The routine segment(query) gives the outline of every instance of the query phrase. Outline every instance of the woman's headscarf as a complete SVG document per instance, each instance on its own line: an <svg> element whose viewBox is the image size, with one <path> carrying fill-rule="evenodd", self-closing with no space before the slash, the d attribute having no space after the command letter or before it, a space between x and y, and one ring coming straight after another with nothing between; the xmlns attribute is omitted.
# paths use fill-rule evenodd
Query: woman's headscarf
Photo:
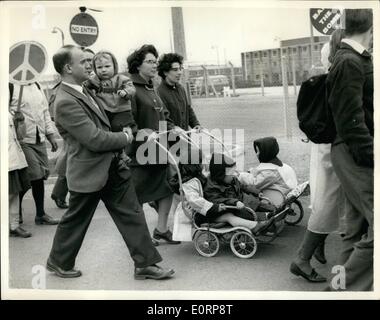
<svg viewBox="0 0 380 320"><path fill-rule="evenodd" d="M277 156L279 152L279 146L277 141L276 138L272 137L264 137L266 138L262 138L255 140L254 140L253 144L256 154L258 154L258 158L260 162L265 163L272 163L281 166L283 165L281 161L277 158Z"/></svg>

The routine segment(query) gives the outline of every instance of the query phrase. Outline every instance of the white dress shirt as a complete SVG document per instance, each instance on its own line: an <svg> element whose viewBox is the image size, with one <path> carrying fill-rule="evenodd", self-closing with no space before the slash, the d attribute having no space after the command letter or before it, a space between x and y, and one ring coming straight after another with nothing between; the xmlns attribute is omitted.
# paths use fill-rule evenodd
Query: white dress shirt
<svg viewBox="0 0 380 320"><path fill-rule="evenodd" d="M362 54L366 49L365 47L358 42L354 40L346 38L344 38L340 41L347 44L353 48L356 51L360 54Z"/></svg>

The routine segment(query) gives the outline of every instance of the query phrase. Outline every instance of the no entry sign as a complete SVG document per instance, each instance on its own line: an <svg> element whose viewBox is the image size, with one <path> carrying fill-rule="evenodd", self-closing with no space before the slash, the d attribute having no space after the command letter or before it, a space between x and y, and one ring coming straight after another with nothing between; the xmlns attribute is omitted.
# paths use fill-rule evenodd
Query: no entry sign
<svg viewBox="0 0 380 320"><path fill-rule="evenodd" d="M87 47L95 43L98 37L98 26L96 20L90 15L86 13L82 12L73 17L70 23L70 33L72 38L78 45Z"/></svg>
<svg viewBox="0 0 380 320"><path fill-rule="evenodd" d="M44 71L47 65L47 55L46 50L40 43L32 41L25 41L14 44L10 49L9 56L9 81L14 84L25 85L35 82L40 76Z"/></svg>
<svg viewBox="0 0 380 320"><path fill-rule="evenodd" d="M328 9L314 8L310 8L310 17L312 25L321 33L327 35L331 35L336 28L341 25L341 20L342 12L338 9Z"/></svg>

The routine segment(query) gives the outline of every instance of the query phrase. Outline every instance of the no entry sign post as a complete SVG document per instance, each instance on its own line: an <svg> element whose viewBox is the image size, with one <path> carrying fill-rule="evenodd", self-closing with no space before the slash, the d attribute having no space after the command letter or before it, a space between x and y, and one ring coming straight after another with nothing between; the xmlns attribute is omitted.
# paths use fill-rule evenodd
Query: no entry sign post
<svg viewBox="0 0 380 320"><path fill-rule="evenodd" d="M95 43L98 37L99 30L98 25L95 19L90 15L84 12L81 12L73 17L70 23L70 34L72 38L77 44L81 46L86 47L90 46Z"/></svg>

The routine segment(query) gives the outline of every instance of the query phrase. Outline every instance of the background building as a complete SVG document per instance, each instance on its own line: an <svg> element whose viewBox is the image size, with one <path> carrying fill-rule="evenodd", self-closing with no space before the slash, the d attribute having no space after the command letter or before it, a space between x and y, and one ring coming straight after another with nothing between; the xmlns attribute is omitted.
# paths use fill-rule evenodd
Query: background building
<svg viewBox="0 0 380 320"><path fill-rule="evenodd" d="M218 75L224 75L228 77L229 79L231 76L231 67L227 65L205 65L203 66L207 68L209 76ZM188 69L188 74L190 79L204 76L204 72L201 65L190 65L186 68ZM234 67L234 74L235 80L239 81L243 80L243 71L241 67Z"/></svg>
<svg viewBox="0 0 380 320"><path fill-rule="evenodd" d="M298 84L310 77L312 67L321 67L321 58L320 51L324 44L329 41L329 36L315 36L313 39L313 44L311 47L310 37L285 40L280 42L280 48L276 48L245 52L241 53L242 68L243 80L247 86L260 86L262 83L266 86L273 86L282 85L281 53L285 58L286 70L287 68L288 83L293 83L293 71L295 74L296 83Z"/></svg>

